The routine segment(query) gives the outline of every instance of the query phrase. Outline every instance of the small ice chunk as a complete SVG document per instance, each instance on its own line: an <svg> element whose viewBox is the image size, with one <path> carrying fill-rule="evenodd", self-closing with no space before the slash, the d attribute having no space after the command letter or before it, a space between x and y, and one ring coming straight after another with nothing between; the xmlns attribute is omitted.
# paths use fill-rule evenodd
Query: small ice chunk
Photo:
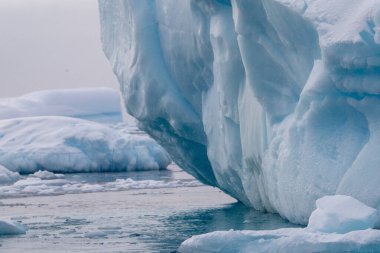
<svg viewBox="0 0 380 253"><path fill-rule="evenodd" d="M327 233L347 233L352 231L369 229L374 227L377 220L377 210L366 205L352 197L341 195L336 195L332 196L326 196L319 199L316 202L317 209L310 215L308 227L314 230Z"/></svg>
<svg viewBox="0 0 380 253"><path fill-rule="evenodd" d="M14 182L17 181L20 177L19 173L15 172L13 172L4 167L5 166L0 165L0 184L9 184Z"/></svg>
<svg viewBox="0 0 380 253"><path fill-rule="evenodd" d="M57 179L62 178L65 176L62 174L56 174L49 171L44 170L40 170L36 172L32 175L34 176L41 179Z"/></svg>
<svg viewBox="0 0 380 253"><path fill-rule="evenodd" d="M25 225L22 224L17 222L0 220L0 236L6 235L10 235L25 234L27 229Z"/></svg>
<svg viewBox="0 0 380 253"><path fill-rule="evenodd" d="M92 232L86 232L85 235L86 238L92 238L90 239L97 238L101 238L109 236L107 235L109 234L103 231L94 231Z"/></svg>

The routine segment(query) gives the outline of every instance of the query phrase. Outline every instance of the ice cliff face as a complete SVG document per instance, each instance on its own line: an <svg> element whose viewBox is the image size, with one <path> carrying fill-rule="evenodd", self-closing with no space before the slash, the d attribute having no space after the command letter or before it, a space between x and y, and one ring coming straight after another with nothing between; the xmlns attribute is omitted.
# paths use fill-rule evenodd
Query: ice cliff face
<svg viewBox="0 0 380 253"><path fill-rule="evenodd" d="M277 212L294 222L306 223L315 206L315 200L325 195L337 194L350 195L370 206L380 209L380 193L378 186L380 175L380 58L380 0L221 0L217 1L187 0L99 0L104 50L112 65L122 87L128 112L138 119L140 126L163 145L181 167L204 182L218 187L247 204L259 209Z"/></svg>

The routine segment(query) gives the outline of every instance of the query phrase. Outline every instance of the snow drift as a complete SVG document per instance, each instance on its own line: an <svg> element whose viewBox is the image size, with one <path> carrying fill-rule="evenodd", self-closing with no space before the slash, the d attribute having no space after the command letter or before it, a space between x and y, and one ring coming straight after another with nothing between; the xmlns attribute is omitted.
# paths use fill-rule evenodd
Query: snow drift
<svg viewBox="0 0 380 253"><path fill-rule="evenodd" d="M245 203L258 209L277 212L293 222L306 224L318 197L339 194L352 196L371 207L380 210L380 192L378 186L380 175L380 130L380 6L378 0L218 0L212 1L178 0L99 0L104 50L120 82L128 112L139 120L140 126L166 148L176 163L203 182L216 186Z"/></svg>

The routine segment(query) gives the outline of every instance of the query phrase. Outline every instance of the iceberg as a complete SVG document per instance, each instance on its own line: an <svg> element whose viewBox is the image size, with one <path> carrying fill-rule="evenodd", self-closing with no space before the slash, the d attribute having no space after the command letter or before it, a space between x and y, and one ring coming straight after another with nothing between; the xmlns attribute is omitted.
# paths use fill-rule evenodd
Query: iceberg
<svg viewBox="0 0 380 253"><path fill-rule="evenodd" d="M370 207L380 211L379 170L380 132L380 6L378 0L216 0L212 1L178 0L99 0L103 48L119 80L127 111L137 119L140 127L165 148L178 165L204 183L215 186L246 204L260 210L275 212L295 223L307 224L317 199L327 195L344 195L351 196Z"/></svg>
<svg viewBox="0 0 380 253"><path fill-rule="evenodd" d="M89 88L46 90L38 91L18 97L0 99L0 119L8 119L22 117L45 116L62 116L78 118L94 121L101 123L115 124L122 122L122 116L120 98L119 92L113 89L99 87L101 88Z"/></svg>
<svg viewBox="0 0 380 253"><path fill-rule="evenodd" d="M7 236L12 235L25 234L27 230L26 226L20 223L11 221L0 220L0 236Z"/></svg>
<svg viewBox="0 0 380 253"><path fill-rule="evenodd" d="M75 118L52 116L42 116L40 117L30 117L0 120L0 163L8 169L0 167L0 183L5 180L12 181L17 180L17 172L24 174L34 173L35 179L44 179L52 177L60 177L60 175L54 175L48 172L60 173L89 172L113 172L164 169L172 162L167 152L148 136L129 133L128 129L119 125L113 126Z"/></svg>

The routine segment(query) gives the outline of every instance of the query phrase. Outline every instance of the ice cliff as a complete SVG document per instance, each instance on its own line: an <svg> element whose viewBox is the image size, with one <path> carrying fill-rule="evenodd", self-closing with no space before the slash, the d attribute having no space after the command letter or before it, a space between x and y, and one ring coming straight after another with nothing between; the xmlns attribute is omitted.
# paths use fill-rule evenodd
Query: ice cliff
<svg viewBox="0 0 380 253"><path fill-rule="evenodd" d="M167 149L176 163L203 182L216 186L245 203L257 209L277 212L293 222L306 223L315 206L315 201L322 196L339 194L352 196L369 206L380 210L380 192L378 186L380 175L380 60L380 0L217 0L213 1L197 0L99 0L104 50L112 65L121 85L128 112L138 120L141 127Z"/></svg>

